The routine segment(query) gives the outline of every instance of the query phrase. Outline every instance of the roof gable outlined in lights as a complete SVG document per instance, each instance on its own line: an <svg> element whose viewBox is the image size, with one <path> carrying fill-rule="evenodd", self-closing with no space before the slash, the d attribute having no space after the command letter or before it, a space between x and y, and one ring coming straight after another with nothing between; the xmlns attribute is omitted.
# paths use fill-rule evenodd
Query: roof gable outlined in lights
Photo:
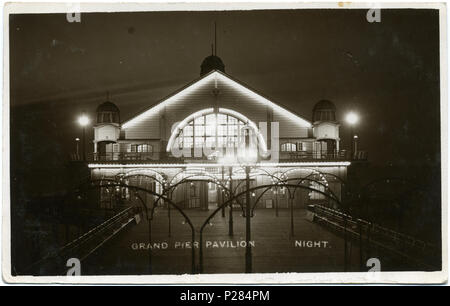
<svg viewBox="0 0 450 306"><path fill-rule="evenodd" d="M229 76L217 70L214 70L197 80L181 89L145 111L128 120L122 124L122 129L127 129L147 118L172 102L184 97L204 85L213 80L218 81L222 81L247 96L254 99L263 105L273 107L274 110L278 111L297 123L302 127L311 128L311 123L283 107L271 101L263 96L248 88L236 80L234 80Z"/></svg>

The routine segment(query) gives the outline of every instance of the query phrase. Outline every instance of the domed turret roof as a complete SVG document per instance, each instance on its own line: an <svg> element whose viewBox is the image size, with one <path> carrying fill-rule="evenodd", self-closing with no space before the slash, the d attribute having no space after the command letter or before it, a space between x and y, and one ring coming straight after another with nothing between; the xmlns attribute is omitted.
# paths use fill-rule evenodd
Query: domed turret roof
<svg viewBox="0 0 450 306"><path fill-rule="evenodd" d="M206 74L213 70L218 70L224 72L225 72L225 66L221 58L215 55L210 55L204 59L201 65L201 70L200 74L201 76Z"/></svg>
<svg viewBox="0 0 450 306"><path fill-rule="evenodd" d="M109 101L106 101L98 106L96 112L119 112L119 110L117 106L113 103Z"/></svg>
<svg viewBox="0 0 450 306"><path fill-rule="evenodd" d="M336 120L336 109L335 104L328 100L319 100L315 105L313 109L313 122L324 121L328 121L335 122Z"/></svg>
<svg viewBox="0 0 450 306"><path fill-rule="evenodd" d="M96 114L97 120L97 124L107 124L109 123L120 124L120 112L118 107L113 103L109 101L105 101L107 102L104 102L98 106L96 111L97 115Z"/></svg>
<svg viewBox="0 0 450 306"><path fill-rule="evenodd" d="M315 105L313 109L313 111L324 110L331 110L335 111L336 109L335 104L328 100L319 100Z"/></svg>

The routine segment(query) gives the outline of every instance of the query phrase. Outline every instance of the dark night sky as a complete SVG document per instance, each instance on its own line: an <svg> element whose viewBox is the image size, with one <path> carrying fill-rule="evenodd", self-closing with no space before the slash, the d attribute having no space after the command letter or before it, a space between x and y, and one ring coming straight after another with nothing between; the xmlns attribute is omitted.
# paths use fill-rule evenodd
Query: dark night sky
<svg viewBox="0 0 450 306"><path fill-rule="evenodd" d="M42 15L17 15L10 18L11 95L13 147L25 147L23 142L32 137L28 150L33 150L39 145L41 154L52 155L55 150L62 159L74 150L74 138L80 136L81 130L76 124L76 116L84 109L93 114L97 105L105 100L105 91L110 90L113 102L121 109L122 118L126 119L199 76L200 63L211 51L214 20L218 26L218 54L224 61L227 73L253 87L274 100L286 105L305 118L311 119L313 106L319 99L328 99L336 103L341 127L342 146L347 146L348 131L343 120L344 113L352 109L360 113L361 120L357 128L362 148L367 150L371 161L378 164L392 162L397 164L438 163L440 159L439 152L439 22L437 10L382 10L382 23L367 23L365 10L288 10L284 11L120 13L82 14L80 23L68 23L64 14ZM21 148L22 156L30 163L35 162L38 157Z"/></svg>

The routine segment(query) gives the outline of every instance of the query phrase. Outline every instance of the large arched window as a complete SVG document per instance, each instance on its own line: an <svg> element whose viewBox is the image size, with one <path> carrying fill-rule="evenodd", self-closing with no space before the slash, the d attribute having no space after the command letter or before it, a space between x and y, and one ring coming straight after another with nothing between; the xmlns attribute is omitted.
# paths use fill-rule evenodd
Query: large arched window
<svg viewBox="0 0 450 306"><path fill-rule="evenodd" d="M206 145L210 147L224 148L229 147L237 147L242 129L247 124L242 121L230 115L224 114L209 114L200 116L189 122L187 124L180 132L174 143L181 148L203 147Z"/></svg>
<svg viewBox="0 0 450 306"><path fill-rule="evenodd" d="M182 122L178 124L169 141L167 148L169 151L172 147L185 148L201 148L205 147L222 148L237 148L244 138L244 127L249 126L255 131L257 139L263 151L267 150L265 141L254 123L244 116L234 111L226 109L220 108L216 114L212 109L208 109L195 113L188 117Z"/></svg>

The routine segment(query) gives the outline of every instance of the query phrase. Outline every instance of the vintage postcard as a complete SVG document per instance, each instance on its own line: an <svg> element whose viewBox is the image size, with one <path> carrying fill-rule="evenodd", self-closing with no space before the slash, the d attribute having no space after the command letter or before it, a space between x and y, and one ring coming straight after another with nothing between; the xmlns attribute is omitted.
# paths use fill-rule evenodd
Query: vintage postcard
<svg viewBox="0 0 450 306"><path fill-rule="evenodd" d="M5 283L211 283L271 283L442 283L447 281L447 28L445 3L307 3L289 2L273 3L206 2L200 3L77 3L7 3L4 7L3 159L2 266Z"/></svg>

